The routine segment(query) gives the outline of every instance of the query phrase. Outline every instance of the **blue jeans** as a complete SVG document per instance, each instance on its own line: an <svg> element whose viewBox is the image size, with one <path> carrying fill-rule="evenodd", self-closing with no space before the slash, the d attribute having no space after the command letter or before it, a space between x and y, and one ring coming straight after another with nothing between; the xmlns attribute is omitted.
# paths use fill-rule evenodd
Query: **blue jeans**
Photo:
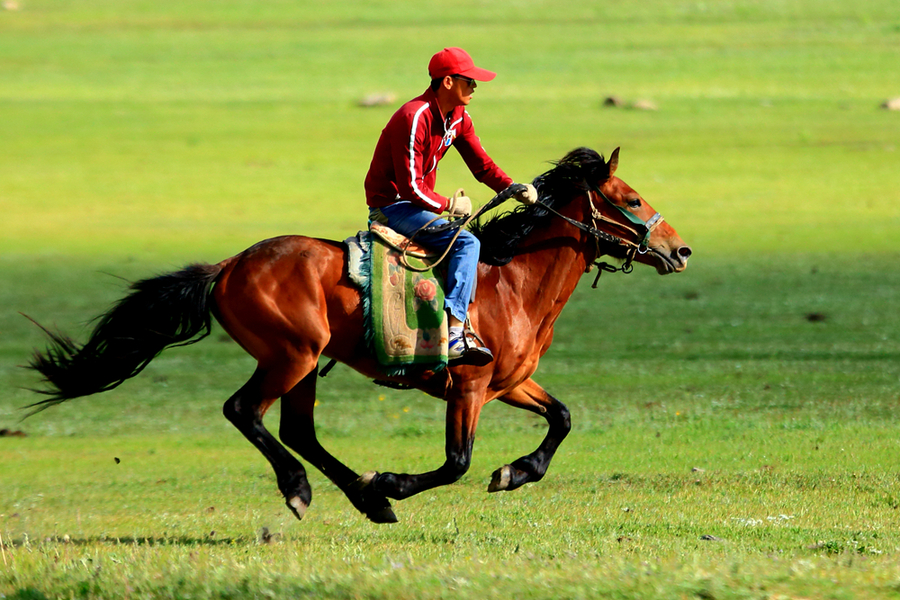
<svg viewBox="0 0 900 600"><path fill-rule="evenodd" d="M447 258L447 277L445 293L445 307L453 317L465 322L469 302L474 300L477 277L477 268L480 249L480 241L468 231L462 230ZM437 215L433 212L420 208L408 201L400 201L380 209L381 213L388 219L387 226L404 235L410 237ZM438 233L421 233L415 237L414 241L431 250L443 252L455 234L455 230ZM431 224L436 225L446 223L446 219L440 219Z"/></svg>

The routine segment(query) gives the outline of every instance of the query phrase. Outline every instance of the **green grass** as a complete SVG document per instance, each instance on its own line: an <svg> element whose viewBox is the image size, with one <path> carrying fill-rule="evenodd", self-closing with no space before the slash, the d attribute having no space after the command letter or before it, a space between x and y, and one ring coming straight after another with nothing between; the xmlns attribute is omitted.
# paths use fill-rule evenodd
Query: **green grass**
<svg viewBox="0 0 900 600"><path fill-rule="evenodd" d="M176 8L150 3L104 3L87 10L75 3L37 2L3 14L0 49L4 78L0 94L5 159L0 165L3 252L108 253L172 260L189 234L192 248L214 261L270 235L296 231L343 237L358 226L362 182L377 136L394 107L360 110L355 102L368 93L386 91L408 98L424 90L424 65L436 46L458 42L501 75L480 89L470 110L493 157L517 179L529 179L576 145L591 145L606 154L623 145L621 175L658 206L696 246L716 251L890 251L900 215L894 201L898 119L877 105L896 93L890 71L900 28L892 1L872 2L717 4L659 1L625 11L602 3L565 7L543 2L498 3L493 9L466 2L456 10L396 3L323 9L283 6L263 11L238 2ZM609 94L656 101L657 112L603 110L600 103ZM459 161L445 161L439 183L448 190L471 181ZM331 215L309 209L327 202ZM475 199L486 201L486 190L475 188Z"/></svg>
<svg viewBox="0 0 900 600"><path fill-rule="evenodd" d="M7 578L10 590L34 588L55 594L94 597L133 595L222 597L296 594L333 597L502 597L514 592L525 597L623 597L674 596L711 587L717 597L761 597L768 594L834 589L831 597L890 597L896 577L897 534L889 524L896 514L895 479L877 471L809 470L799 465L768 467L733 462L733 444L713 444L721 464L691 473L690 462L659 457L691 450L693 428L672 425L659 439L637 439L643 430L609 435L618 443L600 445L605 460L621 462L597 473L586 472L583 456L599 453L596 444L576 435L545 483L507 496L485 495L486 460L503 458L488 442L471 474L458 484L402 503L402 523L385 529L363 521L318 475L314 508L302 524L294 524L277 497L268 468L235 439L152 436L108 439L86 449L83 442L65 438L33 448L31 439L25 443L28 467L50 469L60 452L70 456L67 473L27 478L10 490L16 497L13 516L7 515L7 530L27 529L8 553L13 566ZM372 438L333 444L354 462L380 460L383 451L364 447ZM421 452L421 441L392 437L390 462L418 466L420 461L398 455ZM771 443L771 432L744 435L748 451ZM823 497L852 502L825 512ZM258 536L264 526L276 537L267 545ZM819 461L838 458L836 451L824 451ZM800 435L812 454L814 436ZM641 475L654 454L652 474Z"/></svg>
<svg viewBox="0 0 900 600"><path fill-rule="evenodd" d="M252 371L251 361L219 332L198 346L171 351L158 358L139 379L105 395L71 402L17 424L16 409L34 396L13 390L1 403L9 426L24 428L30 437L0 439L4 499L1 533L8 542L7 597L75 596L236 597L275 595L382 598L499 597L704 597L895 597L900 576L895 564L900 542L895 526L900 503L897 427L900 322L882 309L896 303L897 280L886 258L870 257L862 271L851 260L805 258L778 263L717 261L664 280L649 272L601 279L599 291L581 285L558 329L557 342L542 364L538 380L571 407L574 428L544 481L509 494L485 494L491 471L536 446L546 430L541 419L499 404L485 407L471 470L460 483L395 504L401 523L382 528L366 522L321 474L311 473L314 502L304 521L297 523L283 505L267 462L220 416L219 405ZM319 385L318 425L324 444L357 469L427 470L441 461L443 405L418 392L398 392L375 387L340 366ZM19 317L1 325L16 340L38 338L29 323ZM75 294L99 304L116 294L114 282ZM50 269L70 289L102 276ZM4 366L25 356L21 342L3 346ZM59 311L75 322L96 311L87 305ZM27 373L11 369L3 375L17 386L35 383ZM274 536L267 544L259 540L264 526ZM39 311L68 303L58 298ZM815 311L826 320L806 320Z"/></svg>
<svg viewBox="0 0 900 600"><path fill-rule="evenodd" d="M892 1L710 2L651 0L635 6L606 2L397 3L91 2L20 0L20 10L0 10L0 425L28 435L0 439L0 599L143 597L530 598L892 598L900 597L900 447L900 291L896 160L900 119L877 105L897 94L895 66L900 17ZM44 340L19 311L84 338L90 320L123 294L124 283L197 260L218 261L266 237L290 232L344 238L363 225L362 182L377 136L394 107L359 109L355 102L370 92L394 92L399 102L424 90L427 58L445 45L462 45L499 78L479 88L470 110L491 156L517 180L531 178L576 145L623 150L619 174L663 213L696 252L686 273L664 278L640 269L629 277L604 275L595 291L587 275L562 317L536 378L571 409L574 427L543 482L506 494L485 494L492 470L535 448L547 429L540 418L496 403L484 408L471 471L458 483L394 504L401 523L382 527L367 523L321 474L312 471L313 505L301 523L284 508L268 464L221 416L220 404L250 376L254 363L219 330L200 345L165 352L137 379L101 396L74 401L20 422L36 378L20 367ZM385 391L339 365L319 386L318 428L324 444L357 470L422 471L440 464L443 445L443 404L417 392ZM457 159L446 159L438 182L445 190L464 185L478 202L489 199ZM657 112L602 108L611 95L655 101Z"/></svg>

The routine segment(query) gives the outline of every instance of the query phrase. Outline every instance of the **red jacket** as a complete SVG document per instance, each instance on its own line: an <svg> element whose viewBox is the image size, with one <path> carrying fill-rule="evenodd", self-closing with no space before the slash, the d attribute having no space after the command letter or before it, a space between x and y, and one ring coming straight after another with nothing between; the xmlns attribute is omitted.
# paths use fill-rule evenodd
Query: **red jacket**
<svg viewBox="0 0 900 600"><path fill-rule="evenodd" d="M488 156L474 130L473 124L464 106L455 107L445 122L439 112L436 93L429 88L424 94L406 103L392 116L379 138L365 182L367 204L371 207L383 207L400 200L408 200L425 209L439 214L446 209L449 199L434 192L438 163L445 155L450 145L455 147L477 180L499 193L513 182Z"/></svg>

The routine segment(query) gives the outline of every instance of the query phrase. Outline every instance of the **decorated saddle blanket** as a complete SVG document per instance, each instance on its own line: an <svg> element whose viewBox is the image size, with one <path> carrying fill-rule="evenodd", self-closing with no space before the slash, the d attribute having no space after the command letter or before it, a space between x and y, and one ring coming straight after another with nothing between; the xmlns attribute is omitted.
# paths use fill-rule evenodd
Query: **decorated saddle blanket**
<svg viewBox="0 0 900 600"><path fill-rule="evenodd" d="M344 241L348 248L348 266L350 277L361 289L367 343L387 375L398 376L408 373L413 367L437 371L446 367L448 355L448 325L444 305L444 280L430 269L423 272L412 271L404 267L401 261L401 251L369 231L360 231L357 235ZM417 258L407 253L407 261L418 268L429 267L428 258Z"/></svg>

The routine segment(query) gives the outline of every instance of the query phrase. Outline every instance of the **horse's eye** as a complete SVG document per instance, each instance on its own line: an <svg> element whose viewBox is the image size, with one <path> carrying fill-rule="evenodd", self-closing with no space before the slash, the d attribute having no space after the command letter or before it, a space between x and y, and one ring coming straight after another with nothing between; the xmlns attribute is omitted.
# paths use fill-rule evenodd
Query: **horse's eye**
<svg viewBox="0 0 900 600"><path fill-rule="evenodd" d="M631 199L633 200L628 200L627 203L630 208L640 208L641 204L641 200L639 199Z"/></svg>

